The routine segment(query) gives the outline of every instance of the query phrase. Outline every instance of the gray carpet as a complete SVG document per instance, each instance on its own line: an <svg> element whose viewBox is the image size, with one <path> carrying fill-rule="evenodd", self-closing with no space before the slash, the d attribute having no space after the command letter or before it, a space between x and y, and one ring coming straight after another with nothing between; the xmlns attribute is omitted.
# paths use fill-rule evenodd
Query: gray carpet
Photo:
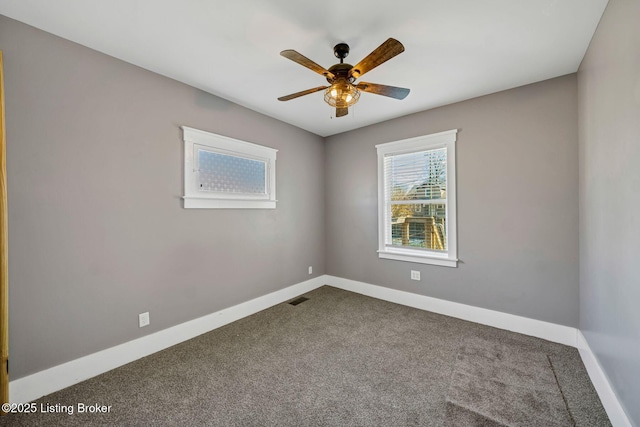
<svg viewBox="0 0 640 427"><path fill-rule="evenodd" d="M516 348L476 337L467 339L457 357L447 397L447 409L446 424L451 425L542 426L566 426L575 425L558 384L550 358L547 354L539 351L531 351L523 352Z"/></svg>
<svg viewBox="0 0 640 427"><path fill-rule="evenodd" d="M576 350L562 345L386 302L325 286L305 295L309 300L295 306L284 303L196 338L40 399L36 403L45 407L57 404L74 408L74 414L59 413L11 414L0 418L0 425L59 425L64 426L89 425L332 426L476 426L527 425L606 426L610 424ZM111 405L110 413L77 413L78 403Z"/></svg>

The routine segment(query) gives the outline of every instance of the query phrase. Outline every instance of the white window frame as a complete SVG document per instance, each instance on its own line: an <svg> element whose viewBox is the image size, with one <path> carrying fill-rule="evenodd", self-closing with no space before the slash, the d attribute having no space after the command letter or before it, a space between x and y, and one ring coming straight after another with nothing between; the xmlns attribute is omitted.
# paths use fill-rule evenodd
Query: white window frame
<svg viewBox="0 0 640 427"><path fill-rule="evenodd" d="M276 154L278 150L271 148L184 126L180 126L183 132L184 148L184 208L274 209L276 205ZM198 190L197 179L198 168L195 163L198 149L204 149L209 151L241 158L265 162L266 170L266 194L238 194L218 192L207 192Z"/></svg>
<svg viewBox="0 0 640 427"><path fill-rule="evenodd" d="M455 148L458 129L387 143L376 145L378 160L378 223L379 227L378 234L378 254L380 258L450 267L457 267L457 238ZM399 248L386 246L386 233L390 232L387 222L392 220L387 214L389 205L386 199L385 190L384 157L389 156L445 148L447 152L447 195L446 212L447 218L446 222L447 228L447 252L431 251L421 249Z"/></svg>

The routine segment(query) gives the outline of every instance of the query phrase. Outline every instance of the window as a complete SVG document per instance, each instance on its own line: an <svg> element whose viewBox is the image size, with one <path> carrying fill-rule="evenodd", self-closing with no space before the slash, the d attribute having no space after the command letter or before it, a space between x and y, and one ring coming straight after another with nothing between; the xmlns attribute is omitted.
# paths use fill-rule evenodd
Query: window
<svg viewBox="0 0 640 427"><path fill-rule="evenodd" d="M277 150L270 148L182 126L185 147L184 208L276 208L275 192L275 166Z"/></svg>
<svg viewBox="0 0 640 427"><path fill-rule="evenodd" d="M377 145L378 162L379 238L378 257L383 258L452 267L457 267L455 160L455 146L457 129L430 135Z"/></svg>

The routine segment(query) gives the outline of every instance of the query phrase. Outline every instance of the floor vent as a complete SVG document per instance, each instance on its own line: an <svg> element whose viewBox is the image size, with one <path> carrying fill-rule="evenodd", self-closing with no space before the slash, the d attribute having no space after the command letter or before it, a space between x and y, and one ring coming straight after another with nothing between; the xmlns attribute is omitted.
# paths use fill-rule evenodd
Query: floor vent
<svg viewBox="0 0 640 427"><path fill-rule="evenodd" d="M300 297L296 299L289 302L290 305L294 305L294 306L302 303L308 300L308 298L304 297Z"/></svg>

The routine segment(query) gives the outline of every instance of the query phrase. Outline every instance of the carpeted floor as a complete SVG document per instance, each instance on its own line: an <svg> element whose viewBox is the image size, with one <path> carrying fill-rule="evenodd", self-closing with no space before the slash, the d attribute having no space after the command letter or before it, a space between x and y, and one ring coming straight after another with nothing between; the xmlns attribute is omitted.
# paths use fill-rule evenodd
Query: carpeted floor
<svg viewBox="0 0 640 427"><path fill-rule="evenodd" d="M143 425L274 426L504 426L606 426L610 423L584 368L576 349L542 340L398 305L326 286L304 295L310 299L297 305L281 304L186 342L37 400L38 414L10 414L0 418L0 425L31 426ZM108 413L78 413L79 404L111 406ZM53 412L71 407L73 414Z"/></svg>

